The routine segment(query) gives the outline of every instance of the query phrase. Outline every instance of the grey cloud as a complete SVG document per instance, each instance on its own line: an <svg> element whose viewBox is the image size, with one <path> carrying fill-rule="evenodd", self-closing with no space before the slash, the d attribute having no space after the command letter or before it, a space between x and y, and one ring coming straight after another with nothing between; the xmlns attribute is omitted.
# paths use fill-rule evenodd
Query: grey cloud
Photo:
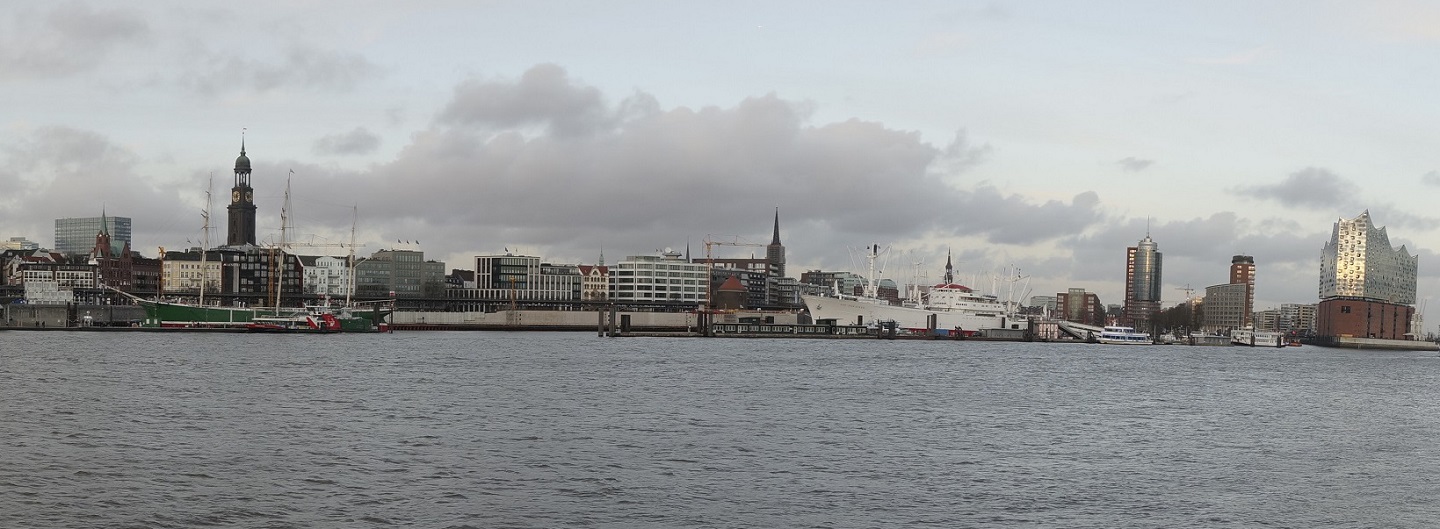
<svg viewBox="0 0 1440 529"><path fill-rule="evenodd" d="M0 80L12 80L24 78L51 78L71 75L91 69L100 64L117 48L148 42L151 29L138 13L128 9L95 9L78 1L59 5L45 13L23 8L11 10L8 27L0 38Z"/></svg>
<svg viewBox="0 0 1440 529"><path fill-rule="evenodd" d="M168 240L181 239L200 228L199 217L183 206L187 197L183 197L179 188L168 188L139 176L136 169L142 160L127 149L94 132L66 127L49 127L36 130L0 150L0 167L6 167L6 173L0 173L0 180L5 180L7 192L0 194L0 225L18 231L5 236L25 236L48 245L54 218L98 215L103 208L110 214L134 218L137 238ZM154 255L153 248L145 254ZM177 215L185 220L177 222Z"/></svg>
<svg viewBox="0 0 1440 529"><path fill-rule="evenodd" d="M363 127L357 127L351 131L343 133L331 134L316 140L312 150L318 154L343 155L353 155L373 153L380 146L380 138Z"/></svg>
<svg viewBox="0 0 1440 529"><path fill-rule="evenodd" d="M955 235L984 235L992 243L1026 245L1065 236L1104 220L1099 208L1099 197L1093 190L1077 194L1068 203L1054 200L1036 205L1021 195L1003 195L994 187L982 186L972 191L959 195L957 201L946 208L946 216L953 220L950 227Z"/></svg>
<svg viewBox="0 0 1440 529"><path fill-rule="evenodd" d="M442 123L503 129L509 127L540 125L559 137L585 134L604 128L613 123L614 119L597 88L575 84L563 68L553 64L543 64L530 68L515 82L470 80L457 86L453 98L437 119Z"/></svg>
<svg viewBox="0 0 1440 529"><path fill-rule="evenodd" d="M1440 186L1440 171L1430 171L1421 176L1421 183L1426 185L1435 186Z"/></svg>
<svg viewBox="0 0 1440 529"><path fill-rule="evenodd" d="M1288 207L1298 206L1343 215L1354 215L1364 210L1372 211L1372 218L1382 219L1398 227L1420 230L1429 230L1440 227L1440 218L1418 215L1398 210L1392 204L1367 202L1360 196L1361 190L1360 186L1327 170L1311 167L1293 173L1279 183L1268 185L1243 186L1230 190L1233 195L1259 200L1271 200ZM1426 182L1427 174L1421 181Z"/></svg>
<svg viewBox="0 0 1440 529"><path fill-rule="evenodd" d="M1100 231L1066 240L1062 246L1074 254L1067 270L1048 270L1050 274L1062 277L1068 275L1078 281L1095 281L1114 285L1108 293L1102 293L1102 303L1120 303L1123 295L1125 251L1149 233L1163 255L1163 296L1167 302L1183 299L1182 287L1187 285L1195 290L1195 296L1203 295L1205 287L1227 282L1231 258L1238 254L1254 256L1257 266L1257 301L1314 303L1318 281L1318 254L1328 238L1330 226L1302 226L1288 220L1247 221L1230 212L1222 212L1206 217L1148 225L1143 218L1108 226Z"/></svg>
<svg viewBox="0 0 1440 529"><path fill-rule="evenodd" d="M383 74L382 69L359 54L320 49L297 45L289 48L280 59L258 60L230 54L221 54L204 51L199 52L199 64L192 72L181 77L180 82L199 93L209 95L240 89L264 92L285 88L295 88L320 91L347 92L359 85Z"/></svg>
<svg viewBox="0 0 1440 529"><path fill-rule="evenodd" d="M987 144L976 146L972 144L965 129L959 129L950 143L942 152L942 161L947 165L947 169L958 172L967 170L986 161L992 153L992 147Z"/></svg>
<svg viewBox="0 0 1440 529"><path fill-rule="evenodd" d="M947 182L947 168L958 172L982 161L990 147L972 145L962 131L944 148L925 143L918 134L858 119L811 125L812 105L784 100L772 94L745 99L730 107L664 108L643 92L614 105L595 107L594 115L611 116L614 121L578 137L547 128L537 134L532 119L491 120L482 128L443 122L414 136L394 161L357 174L328 175L296 181L297 195L343 187L361 193L362 224L409 226L437 243L427 249L444 255L523 244L549 259L596 259L602 244L611 260L667 246L682 248L689 240L694 254L701 254L706 235L737 236L758 242L768 242L774 208L779 206L783 239L795 262L823 262L848 270L848 250L854 246L948 235L977 235L1003 244L1022 244L1055 238L1100 221L1098 195L1084 192L1069 200L1038 203L985 186L967 190ZM503 94L514 86L496 86L490 90ZM572 86L576 93L590 92L590 87ZM469 100L470 93L457 93L457 99ZM423 212L414 211L414 204L426 204Z"/></svg>
<svg viewBox="0 0 1440 529"><path fill-rule="evenodd" d="M812 105L784 100L772 94L745 99L730 107L662 108L652 96L641 92L609 105L597 89L567 79L556 69L542 67L513 82L463 83L432 128L416 133L394 161L354 174L337 175L324 168L305 168L316 175L296 182L296 196L341 188L360 194L362 224L392 225L415 220L441 253L500 247L518 242L556 253L547 258L578 256L594 260L602 243L610 255L621 257L665 246L698 245L707 234L736 235L768 242L774 208L780 207L783 236L793 255L832 256L853 244L914 238L937 230L958 232L968 221L985 222L976 232L1035 241L1071 230L1095 217L1093 193L1067 203L1032 204L1017 196L999 197L1001 204L986 204L999 195L994 190L966 191L947 183L935 169L944 160L959 159L964 167L979 162L987 148L970 146L961 135L945 149L926 143L915 133L861 120L811 124ZM576 109L585 119L561 126L563 108ZM484 93L514 105L484 101ZM536 93L540 101L524 101Z"/></svg>
<svg viewBox="0 0 1440 529"><path fill-rule="evenodd" d="M1279 183L1268 185L1240 186L1229 191L1234 195L1261 200L1272 200L1288 206L1302 206L1320 210L1354 209L1359 188L1352 182L1324 169L1311 167L1293 173Z"/></svg>
<svg viewBox="0 0 1440 529"><path fill-rule="evenodd" d="M1134 157L1127 157L1116 162L1117 165L1126 171L1133 172L1138 172L1146 169L1155 163L1154 160L1139 159Z"/></svg>

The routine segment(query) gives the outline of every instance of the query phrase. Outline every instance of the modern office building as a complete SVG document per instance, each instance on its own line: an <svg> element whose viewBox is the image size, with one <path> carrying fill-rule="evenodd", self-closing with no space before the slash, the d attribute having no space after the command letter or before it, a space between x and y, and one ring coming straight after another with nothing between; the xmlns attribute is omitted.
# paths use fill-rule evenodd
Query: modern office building
<svg viewBox="0 0 1440 529"><path fill-rule="evenodd" d="M1244 255L1234 255L1230 264L1228 283L1206 287L1203 306L1204 316L1200 326L1205 332L1227 334L1234 329L1255 328L1253 309L1254 295L1255 264L1252 256Z"/></svg>
<svg viewBox="0 0 1440 529"><path fill-rule="evenodd" d="M277 250L247 245L240 247L227 247L216 249L222 261L221 286L222 294L233 294L238 299L246 299L250 303L259 303L269 306L277 302L283 305L298 305L303 294L303 269L298 256Z"/></svg>
<svg viewBox="0 0 1440 529"><path fill-rule="evenodd" d="M619 304L628 301L649 302L665 301L696 304L706 302L708 275L706 264L686 262L681 253L667 248L658 256L630 256L610 268L613 288L610 298Z"/></svg>
<svg viewBox="0 0 1440 529"><path fill-rule="evenodd" d="M719 291L720 286L725 285L729 292L734 293L737 286L745 292L741 300L727 299L731 308L757 308L767 306L767 274L762 270L723 267L716 265L710 272L710 281L713 294ZM717 297L717 308L719 306Z"/></svg>
<svg viewBox="0 0 1440 529"><path fill-rule="evenodd" d="M29 262L21 264L19 268L24 288L24 296L27 303L39 305L62 305L72 303L97 303L97 299L83 299L79 294L87 291L92 295L96 294L100 283L96 265L49 262Z"/></svg>
<svg viewBox="0 0 1440 529"><path fill-rule="evenodd" d="M541 262L541 257L506 254L500 255L476 256L475 264L476 299L496 300L573 302L582 298L584 279L579 266L564 264L559 265Z"/></svg>
<svg viewBox="0 0 1440 529"><path fill-rule="evenodd" d="M1252 318L1253 323L1252 326L1256 331L1282 331L1280 317L1280 309L1266 309L1268 310L1257 311L1253 313Z"/></svg>
<svg viewBox="0 0 1440 529"><path fill-rule="evenodd" d="M86 255L94 248L97 235L103 231L109 233L111 244L117 247L124 247L132 243L132 220L128 217L108 216L103 214L98 217L64 218L54 220L55 252L67 255Z"/></svg>
<svg viewBox="0 0 1440 529"><path fill-rule="evenodd" d="M425 260L423 251L413 250L379 250L368 258L355 264L356 295L364 299L388 297L403 298L445 298L445 263Z"/></svg>
<svg viewBox="0 0 1440 529"><path fill-rule="evenodd" d="M1210 286L1206 288L1204 297L1202 330L1208 333L1228 333L1232 330L1245 327L1250 317L1247 310L1247 295L1250 291L1247 285L1243 283L1230 283Z"/></svg>
<svg viewBox="0 0 1440 529"><path fill-rule="evenodd" d="M866 281L864 277L850 272L840 272L812 270L801 273L800 282L804 284L814 285L824 288L826 293L832 293L837 290L841 293L849 295L859 295Z"/></svg>
<svg viewBox="0 0 1440 529"><path fill-rule="evenodd" d="M1280 306L1280 315L1277 324L1278 330L1292 332L1299 334L1308 334L1314 330L1314 326L1317 306L1313 304L1301 304L1287 303Z"/></svg>
<svg viewBox="0 0 1440 529"><path fill-rule="evenodd" d="M1057 293L1055 297L1060 318L1071 322L1095 326L1104 326L1106 322L1106 311L1096 294L1088 292L1083 288L1071 288L1066 292Z"/></svg>
<svg viewBox="0 0 1440 529"><path fill-rule="evenodd" d="M1035 295L1030 298L1028 302L1028 306L1042 309L1051 313L1057 312L1058 308L1058 295L1056 296Z"/></svg>
<svg viewBox="0 0 1440 529"><path fill-rule="evenodd" d="M1126 269L1126 288L1123 314L1120 320L1122 324L1148 331L1152 317L1159 311L1161 301L1162 255L1158 250L1158 246L1148 234L1135 246L1127 248Z"/></svg>
<svg viewBox="0 0 1440 529"><path fill-rule="evenodd" d="M1319 296L1321 300L1316 311L1316 332L1323 337L1355 337L1402 340L1415 338L1411 326L1414 318L1417 287L1418 256L1411 255L1403 245L1399 249L1392 248L1385 227L1374 227L1367 210L1353 220L1339 219L1334 225L1331 238L1322 251L1320 267Z"/></svg>

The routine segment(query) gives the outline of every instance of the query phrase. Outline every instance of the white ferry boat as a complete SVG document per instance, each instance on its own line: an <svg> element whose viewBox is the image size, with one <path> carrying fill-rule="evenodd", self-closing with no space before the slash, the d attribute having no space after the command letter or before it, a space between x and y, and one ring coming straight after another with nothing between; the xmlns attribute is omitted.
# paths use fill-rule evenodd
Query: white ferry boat
<svg viewBox="0 0 1440 529"><path fill-rule="evenodd" d="M1104 344L1137 345L1153 345L1154 340L1148 333L1138 332L1132 327L1120 326L1105 326L1100 334L1096 338L1096 342Z"/></svg>
<svg viewBox="0 0 1440 529"><path fill-rule="evenodd" d="M1284 347L1288 344L1283 333L1267 331L1257 331L1251 328L1234 329L1231 333L1231 341L1233 344L1240 345L1262 347Z"/></svg>

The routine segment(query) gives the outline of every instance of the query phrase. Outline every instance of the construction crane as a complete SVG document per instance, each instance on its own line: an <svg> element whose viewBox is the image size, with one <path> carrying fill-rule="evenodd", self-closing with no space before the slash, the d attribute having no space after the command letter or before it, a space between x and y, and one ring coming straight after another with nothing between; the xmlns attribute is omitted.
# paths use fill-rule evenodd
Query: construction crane
<svg viewBox="0 0 1440 529"><path fill-rule="evenodd" d="M1186 292L1186 301L1189 302L1193 296L1194 288L1190 287L1187 282L1183 287L1177 287L1177 290L1182 290Z"/></svg>
<svg viewBox="0 0 1440 529"><path fill-rule="evenodd" d="M706 290L704 309L709 310L711 307L713 298L712 294L713 274L714 263L713 250L714 246L758 247L764 248L768 245L761 243L754 243L746 241L737 236L723 236L723 239L717 240L714 235L707 235L704 241L705 247L707 265Z"/></svg>

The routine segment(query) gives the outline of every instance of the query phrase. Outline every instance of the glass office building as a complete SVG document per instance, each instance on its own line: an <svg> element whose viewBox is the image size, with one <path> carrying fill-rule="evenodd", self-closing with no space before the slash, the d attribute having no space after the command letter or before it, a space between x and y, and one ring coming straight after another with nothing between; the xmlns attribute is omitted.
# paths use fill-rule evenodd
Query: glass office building
<svg viewBox="0 0 1440 529"><path fill-rule="evenodd" d="M97 217L73 218L56 219L54 223L54 251L65 254L86 254L94 248L97 234L104 228L111 235L111 246L118 249L132 243L132 221L129 217L101 216Z"/></svg>

